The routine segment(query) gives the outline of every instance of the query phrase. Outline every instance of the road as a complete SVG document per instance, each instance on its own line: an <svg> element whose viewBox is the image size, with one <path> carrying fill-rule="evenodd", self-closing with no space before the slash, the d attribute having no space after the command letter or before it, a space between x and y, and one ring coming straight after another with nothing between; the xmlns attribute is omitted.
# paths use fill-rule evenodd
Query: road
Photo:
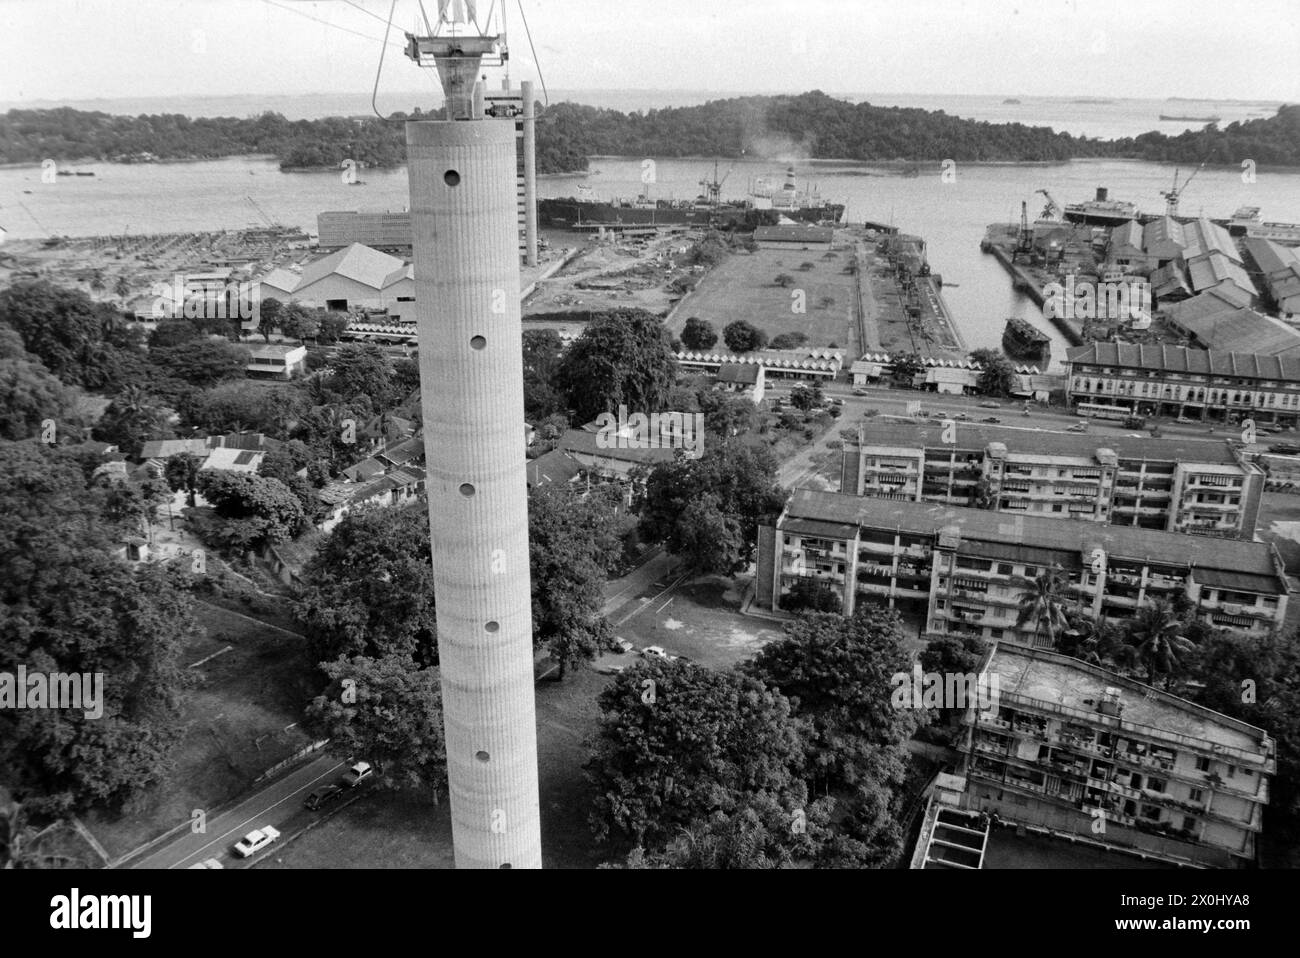
<svg viewBox="0 0 1300 958"><path fill-rule="evenodd" d="M283 827L292 817L303 814L302 804L306 796L319 785L330 783L343 773L346 765L331 756L323 755L248 796L237 805L207 820L202 834L196 834L188 830L123 867L138 869L162 869L185 868L209 858L217 858L226 868L247 867L247 862L236 857L231 850L233 844L249 832L265 825L271 825L288 834Z"/></svg>

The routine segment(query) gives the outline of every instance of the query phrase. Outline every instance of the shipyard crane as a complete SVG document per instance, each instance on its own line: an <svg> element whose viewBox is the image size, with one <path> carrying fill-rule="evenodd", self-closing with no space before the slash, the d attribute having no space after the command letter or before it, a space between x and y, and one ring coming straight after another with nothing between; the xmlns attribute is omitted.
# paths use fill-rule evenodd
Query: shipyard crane
<svg viewBox="0 0 1300 958"><path fill-rule="evenodd" d="M1043 195L1046 199L1047 203L1040 215L1040 219L1045 220L1059 221L1062 217L1063 209L1047 190L1039 188L1036 192Z"/></svg>
<svg viewBox="0 0 1300 958"><path fill-rule="evenodd" d="M1033 235L1029 225L1027 211L1027 201L1022 201L1022 207L1016 245L1012 255L1012 262L1019 255L1032 253L1033 247Z"/></svg>
<svg viewBox="0 0 1300 958"><path fill-rule="evenodd" d="M1178 168L1176 167L1172 186L1170 190L1160 192L1165 197L1167 202L1166 209L1166 215L1172 217L1177 215L1181 194L1205 165L1207 161L1202 161L1195 171L1179 186L1178 181Z"/></svg>
<svg viewBox="0 0 1300 958"><path fill-rule="evenodd" d="M711 205L720 205L720 193L723 185L734 169L735 160L721 178L718 177L718 165L716 161L712 181L706 178L699 181L699 185L704 189L707 202Z"/></svg>
<svg viewBox="0 0 1300 958"><path fill-rule="evenodd" d="M260 205L250 196L246 196L246 199L257 212L263 221L267 224L270 229L274 230L282 228L281 224L273 221Z"/></svg>

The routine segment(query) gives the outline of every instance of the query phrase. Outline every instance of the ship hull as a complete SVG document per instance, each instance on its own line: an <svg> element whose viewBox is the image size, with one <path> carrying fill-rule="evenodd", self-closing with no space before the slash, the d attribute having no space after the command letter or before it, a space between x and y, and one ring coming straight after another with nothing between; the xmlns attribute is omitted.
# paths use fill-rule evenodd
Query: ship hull
<svg viewBox="0 0 1300 958"><path fill-rule="evenodd" d="M627 206L604 202L569 199L538 199L538 222L543 228L578 229L602 226L679 226L715 227L725 229L751 229L764 225L775 225L782 216L800 223L839 222L844 212L843 205L834 204L796 209L764 209L727 205L712 207L659 207Z"/></svg>
<svg viewBox="0 0 1300 958"><path fill-rule="evenodd" d="M1050 360L1050 339L1028 324L1008 322L1003 332L1002 343L1004 352L1014 359L1046 365Z"/></svg>

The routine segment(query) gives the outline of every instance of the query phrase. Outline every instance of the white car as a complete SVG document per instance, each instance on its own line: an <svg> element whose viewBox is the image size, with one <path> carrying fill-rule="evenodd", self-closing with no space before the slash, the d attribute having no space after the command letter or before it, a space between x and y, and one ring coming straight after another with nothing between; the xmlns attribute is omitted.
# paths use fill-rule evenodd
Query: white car
<svg viewBox="0 0 1300 958"><path fill-rule="evenodd" d="M199 862L188 866L189 869L224 869L224 867L218 859L214 858L209 858Z"/></svg>
<svg viewBox="0 0 1300 958"><path fill-rule="evenodd" d="M635 648L632 643L620 637L616 637L611 644L618 653L625 654L633 652Z"/></svg>
<svg viewBox="0 0 1300 958"><path fill-rule="evenodd" d="M661 646L650 646L642 649L641 654L647 658L656 658L666 661L670 661L672 657Z"/></svg>
<svg viewBox="0 0 1300 958"><path fill-rule="evenodd" d="M373 773L373 767L367 762L357 762L340 778L340 784L350 788L358 786L363 781L370 777Z"/></svg>
<svg viewBox="0 0 1300 958"><path fill-rule="evenodd" d="M235 853L241 857L246 858L265 848L280 838L280 832L272 826L265 826L260 829L252 831L234 846Z"/></svg>

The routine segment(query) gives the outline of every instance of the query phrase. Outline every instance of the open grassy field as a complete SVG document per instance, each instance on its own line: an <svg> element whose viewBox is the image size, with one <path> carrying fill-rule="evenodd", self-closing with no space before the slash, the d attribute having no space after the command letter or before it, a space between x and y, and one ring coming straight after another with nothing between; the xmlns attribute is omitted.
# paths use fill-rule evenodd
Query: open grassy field
<svg viewBox="0 0 1300 958"><path fill-rule="evenodd" d="M196 684L182 693L186 729L166 785L149 792L138 807L117 816L87 815L82 819L112 856L119 856L190 818L193 809L209 810L243 793L260 773L308 743L309 737L297 726L308 668L302 657L302 639L254 619L201 602L196 604L196 617L205 632L187 642L181 660L186 667L229 646L230 650L191 670Z"/></svg>
<svg viewBox="0 0 1300 958"><path fill-rule="evenodd" d="M721 338L722 329L732 321L744 319L772 337L789 332L803 332L807 337L806 347L840 347L855 357L860 354L854 311L856 294L855 277L844 270L852 259L852 244L842 245L838 241L831 255L821 251L762 250L752 253L736 252L704 276L695 290L686 297L675 312L669 330L678 336L688 318L694 316L710 322ZM792 311L794 291L803 291L806 311L801 314ZM773 281L782 272L793 278L793 285L786 289ZM812 263L810 270L800 269L802 263ZM716 350L725 348L720 337Z"/></svg>

